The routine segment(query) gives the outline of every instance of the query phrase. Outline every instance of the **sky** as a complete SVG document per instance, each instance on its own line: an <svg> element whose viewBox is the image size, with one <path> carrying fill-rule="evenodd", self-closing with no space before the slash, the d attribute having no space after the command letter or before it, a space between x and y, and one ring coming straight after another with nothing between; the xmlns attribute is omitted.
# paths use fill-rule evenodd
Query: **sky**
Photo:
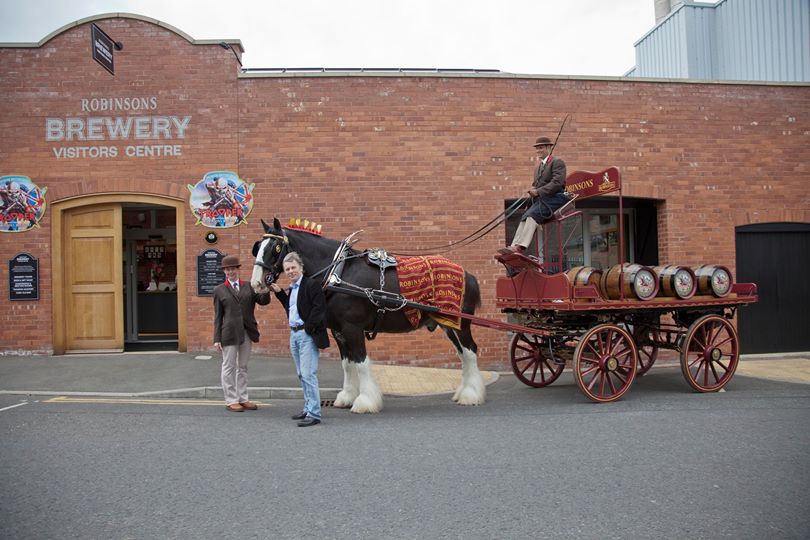
<svg viewBox="0 0 810 540"><path fill-rule="evenodd" d="M635 65L634 43L654 26L654 0L245 0L0 0L0 43L38 42L56 29L82 18L105 13L124 12L150 17L171 25L195 39L240 39L244 47L243 66L247 68L399 68L494 69L511 73L540 75L621 76Z"/></svg>

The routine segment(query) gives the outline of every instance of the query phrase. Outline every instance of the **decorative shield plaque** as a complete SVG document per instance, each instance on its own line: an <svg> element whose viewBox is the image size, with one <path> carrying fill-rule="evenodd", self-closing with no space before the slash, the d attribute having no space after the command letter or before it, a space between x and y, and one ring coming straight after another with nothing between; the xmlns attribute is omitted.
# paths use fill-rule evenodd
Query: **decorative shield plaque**
<svg viewBox="0 0 810 540"><path fill-rule="evenodd" d="M35 227L39 227L38 222L43 217L46 206L45 195L47 188L40 188L27 177L18 175L0 176L0 232L23 232Z"/></svg>
<svg viewBox="0 0 810 540"><path fill-rule="evenodd" d="M214 228L225 228L237 226L243 223L247 223L246 219L253 206L253 199L252 194L255 184L246 184L234 172L219 171L206 173L202 180L193 185L186 185L190 192L189 204L192 212L197 220L196 224Z"/></svg>

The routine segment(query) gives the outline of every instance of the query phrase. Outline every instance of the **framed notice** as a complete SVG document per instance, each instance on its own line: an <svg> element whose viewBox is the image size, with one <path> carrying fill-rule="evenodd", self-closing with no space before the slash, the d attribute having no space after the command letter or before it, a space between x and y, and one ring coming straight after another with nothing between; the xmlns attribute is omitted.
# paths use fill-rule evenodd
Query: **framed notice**
<svg viewBox="0 0 810 540"><path fill-rule="evenodd" d="M14 301L39 300L38 287L38 260L30 254L26 253L19 253L9 261L9 300Z"/></svg>
<svg viewBox="0 0 810 540"><path fill-rule="evenodd" d="M200 253L197 257L197 296L212 296L214 288L225 281L225 275L220 266L223 254L215 249L209 249Z"/></svg>

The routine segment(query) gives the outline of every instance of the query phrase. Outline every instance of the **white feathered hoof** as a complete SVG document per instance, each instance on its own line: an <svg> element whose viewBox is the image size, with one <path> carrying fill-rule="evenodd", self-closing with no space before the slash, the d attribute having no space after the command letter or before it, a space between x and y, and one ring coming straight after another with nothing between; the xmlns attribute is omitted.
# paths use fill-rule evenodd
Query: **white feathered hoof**
<svg viewBox="0 0 810 540"><path fill-rule="evenodd" d="M475 385L459 386L452 398L458 405L471 406L481 405L485 403L485 389L482 383L479 388Z"/></svg>
<svg viewBox="0 0 810 540"><path fill-rule="evenodd" d="M382 410L382 399L380 395L378 399L375 399L371 396L364 394L359 394L355 400L351 408L351 413L362 414L377 413Z"/></svg>
<svg viewBox="0 0 810 540"><path fill-rule="evenodd" d="M338 394L334 402L333 407L338 408L348 408L352 407L356 399L356 395L349 391L345 390L341 390Z"/></svg>

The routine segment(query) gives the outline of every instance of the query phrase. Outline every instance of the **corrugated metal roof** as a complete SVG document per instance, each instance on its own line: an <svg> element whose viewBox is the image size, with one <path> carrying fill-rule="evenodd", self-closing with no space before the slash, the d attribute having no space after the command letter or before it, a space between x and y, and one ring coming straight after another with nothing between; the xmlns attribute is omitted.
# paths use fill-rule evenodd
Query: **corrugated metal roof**
<svg viewBox="0 0 810 540"><path fill-rule="evenodd" d="M657 77L714 80L728 80L810 82L810 0L722 0L716 4L685 1L636 43L636 67L626 74L632 77Z"/></svg>

